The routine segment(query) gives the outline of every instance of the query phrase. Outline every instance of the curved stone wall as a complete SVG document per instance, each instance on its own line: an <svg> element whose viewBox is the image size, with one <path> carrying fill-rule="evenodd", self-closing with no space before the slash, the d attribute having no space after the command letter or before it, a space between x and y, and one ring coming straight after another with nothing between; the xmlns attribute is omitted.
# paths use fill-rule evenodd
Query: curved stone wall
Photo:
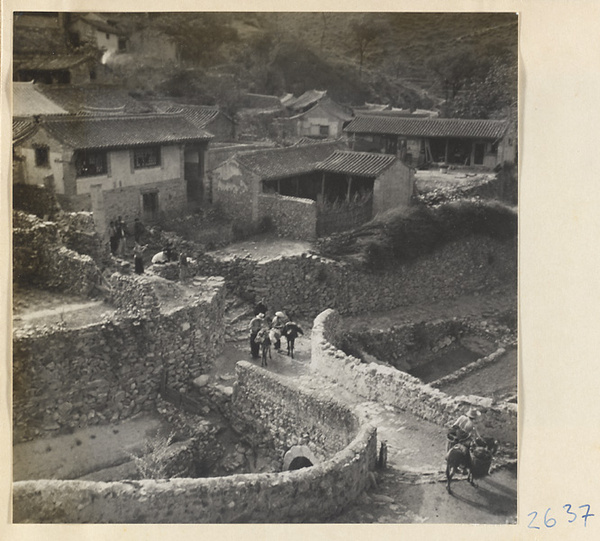
<svg viewBox="0 0 600 541"><path fill-rule="evenodd" d="M491 399L474 396L466 396L452 397L406 373L389 366L373 363L363 363L358 359L348 355L336 347L340 330L341 318L334 310L328 309L318 315L314 322L311 339L311 367L354 393L367 399L394 406L412 413L424 419L443 426L450 423L472 406L485 410L485 417L481 424L501 442L515 445L517 434L517 406L511 402L492 406Z"/></svg>
<svg viewBox="0 0 600 541"><path fill-rule="evenodd" d="M129 481L111 483L43 480L13 483L13 522L42 523L251 523L316 522L334 514L356 498L369 484L377 456L376 428L361 423L349 409L331 400L286 384L283 378L242 361L236 368L239 377L236 393L237 404L263 413L273 427L279 419L287 419L286 431L293 429L292 437L302 439L309 429L308 424L314 416L324 439L315 447L322 452L329 446L337 447L343 442L336 436L329 438L329 434L341 434L346 427L351 426L355 429L345 437L350 441L331 457L312 467L278 473L248 474L212 478ZM246 389L260 381L270 386L270 400L262 402L261 393ZM296 401L297 406L287 407L287 400Z"/></svg>

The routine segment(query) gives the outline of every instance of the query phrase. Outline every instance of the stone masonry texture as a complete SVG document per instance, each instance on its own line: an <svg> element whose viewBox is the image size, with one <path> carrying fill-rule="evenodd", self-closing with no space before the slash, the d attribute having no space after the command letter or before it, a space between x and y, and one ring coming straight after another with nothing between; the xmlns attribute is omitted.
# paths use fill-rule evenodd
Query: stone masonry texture
<svg viewBox="0 0 600 541"><path fill-rule="evenodd" d="M243 474L214 478L128 481L105 483L100 482L43 480L15 482L13 486L13 522L44 523L247 523L316 522L331 516L357 497L369 484L377 456L376 429L370 425L362 425L352 413L340 405L286 386L281 378L241 361L236 368L238 379L236 401L249 411L262 413L260 422L280 423L287 428L293 424L295 434L311 429L306 413L315 418L316 432L329 442L322 444L322 448L338 449L335 453L313 467L287 472L259 474ZM262 402L261 388L269 388L269 401ZM344 433L350 426L354 429L350 434ZM290 409L285 408L291 399Z"/></svg>

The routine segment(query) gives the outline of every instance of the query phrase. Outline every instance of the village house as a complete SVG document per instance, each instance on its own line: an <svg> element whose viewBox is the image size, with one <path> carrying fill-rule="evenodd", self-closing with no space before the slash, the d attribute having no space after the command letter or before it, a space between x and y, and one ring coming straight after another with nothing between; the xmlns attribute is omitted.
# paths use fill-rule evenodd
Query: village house
<svg viewBox="0 0 600 541"><path fill-rule="evenodd" d="M369 218L393 208L408 207L414 194L415 184L413 170L396 157L391 155L351 151L337 151L317 165L316 169L322 173L322 189L330 202L341 201L350 202L365 195L372 196L372 214Z"/></svg>
<svg viewBox="0 0 600 541"><path fill-rule="evenodd" d="M70 41L73 46L77 47L84 43L89 43L108 54L114 54L120 52L126 52L128 39L126 32L119 28L117 24L95 13L73 14L68 28Z"/></svg>
<svg viewBox="0 0 600 541"><path fill-rule="evenodd" d="M97 228L103 233L108 220L119 215L129 222L138 217L147 222L155 221L164 214L181 212L189 203L202 201L203 190L205 154L211 135L197 128L180 115L150 115L66 116L42 117L35 125L35 129L17 126L21 132L29 129L28 137L19 136L18 151L23 158L23 182L30 184L42 184L54 191L64 209L93 211Z"/></svg>
<svg viewBox="0 0 600 541"><path fill-rule="evenodd" d="M80 84L110 79L110 74L100 62L96 55L91 53L49 54L15 54L13 58L13 81L29 82L33 81L37 83L50 84Z"/></svg>
<svg viewBox="0 0 600 541"><path fill-rule="evenodd" d="M240 223L256 223L265 218L271 219L279 233L294 238L309 239L321 234L347 229L369 220L377 213L395 207L409 205L414 189L414 176L410 168L393 156L378 156L370 153L350 152L342 141L304 144L290 147L238 153L211 171L213 201L222 205L225 211Z"/></svg>
<svg viewBox="0 0 600 541"><path fill-rule="evenodd" d="M351 148L356 150L397 155L406 163L414 167L425 167L433 163L438 164L487 168L491 169L505 162L514 162L516 151L516 140L508 122L501 120L420 118L411 118L375 115L359 115L344 130L348 135Z"/></svg>
<svg viewBox="0 0 600 541"><path fill-rule="evenodd" d="M343 128L353 117L352 111L340 105L327 96L327 91L310 90L295 99L285 99L285 106L292 116L288 120L292 127L291 132L298 137L325 138L336 138L342 135Z"/></svg>

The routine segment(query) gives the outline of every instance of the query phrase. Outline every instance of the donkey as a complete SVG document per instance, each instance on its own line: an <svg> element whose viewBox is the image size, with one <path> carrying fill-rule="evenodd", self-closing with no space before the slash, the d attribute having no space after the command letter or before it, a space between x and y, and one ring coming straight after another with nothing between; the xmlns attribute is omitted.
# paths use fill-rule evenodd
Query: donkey
<svg viewBox="0 0 600 541"><path fill-rule="evenodd" d="M295 341L298 335L303 335L304 333L301 327L293 321L290 321L285 324L283 329L283 333L286 338L287 342L287 353L293 360L294 356L294 349Z"/></svg>
<svg viewBox="0 0 600 541"><path fill-rule="evenodd" d="M271 361L271 342L270 331L266 328L262 328L258 333L255 339L255 343L260 344L261 358L261 366L267 366L267 356Z"/></svg>
<svg viewBox="0 0 600 541"><path fill-rule="evenodd" d="M467 478L470 484L475 487L477 486L474 480L482 478L489 474L489 470L491 466L492 458L498 447L498 442L493 438L485 438L479 437L469 444L464 442L455 444L449 451L446 456L446 487L449 494L452 494L451 483L453 475L462 467L467 473Z"/></svg>

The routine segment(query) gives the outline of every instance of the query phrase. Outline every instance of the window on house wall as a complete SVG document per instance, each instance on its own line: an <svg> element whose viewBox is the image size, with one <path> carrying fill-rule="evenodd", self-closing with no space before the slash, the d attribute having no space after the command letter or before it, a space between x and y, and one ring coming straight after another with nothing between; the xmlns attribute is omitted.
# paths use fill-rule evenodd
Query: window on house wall
<svg viewBox="0 0 600 541"><path fill-rule="evenodd" d="M49 150L47 146L35 148L35 165L39 167L49 167Z"/></svg>
<svg viewBox="0 0 600 541"><path fill-rule="evenodd" d="M76 156L76 171L77 177L85 177L103 175L107 173L107 154L103 151L79 151Z"/></svg>
<svg viewBox="0 0 600 541"><path fill-rule="evenodd" d="M127 46L127 42L125 38L119 38L118 41L118 50L122 52L125 51L126 51Z"/></svg>
<svg viewBox="0 0 600 541"><path fill-rule="evenodd" d="M108 41L110 38L110 34L108 33L106 33L105 36Z"/></svg>
<svg viewBox="0 0 600 541"><path fill-rule="evenodd" d="M321 136L328 137L330 132L330 128L329 125L320 125L319 128L319 135Z"/></svg>
<svg viewBox="0 0 600 541"><path fill-rule="evenodd" d="M134 148L133 155L134 168L137 169L160 166L160 149L159 145L154 147L146 147L135 149Z"/></svg>

